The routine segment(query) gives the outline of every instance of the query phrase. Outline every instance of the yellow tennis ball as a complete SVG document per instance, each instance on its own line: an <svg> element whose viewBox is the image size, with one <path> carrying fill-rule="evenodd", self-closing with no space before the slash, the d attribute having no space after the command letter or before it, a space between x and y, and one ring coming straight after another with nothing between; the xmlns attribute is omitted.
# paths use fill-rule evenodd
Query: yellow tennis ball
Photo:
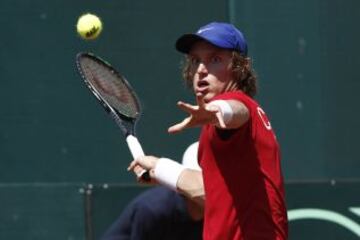
<svg viewBox="0 0 360 240"><path fill-rule="evenodd" d="M80 16L76 25L78 34L84 39L90 40L98 37L102 30L102 23L100 19L100 18L95 15L88 13L81 16Z"/></svg>

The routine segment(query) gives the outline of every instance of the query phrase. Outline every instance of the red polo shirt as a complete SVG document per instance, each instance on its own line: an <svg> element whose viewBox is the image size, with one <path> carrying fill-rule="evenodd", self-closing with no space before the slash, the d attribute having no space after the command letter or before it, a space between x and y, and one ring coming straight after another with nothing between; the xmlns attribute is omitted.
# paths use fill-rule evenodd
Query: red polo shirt
<svg viewBox="0 0 360 240"><path fill-rule="evenodd" d="M231 99L240 101L249 109L250 119L240 128L232 130L224 130L217 128L213 125L205 125L202 129L199 146L199 164L202 166L206 198L205 203L204 230L203 235L204 240L282 240L287 239L287 216L284 195L283 177L281 171L279 146L267 116L255 101L240 91L225 93L217 96L212 100L227 100Z"/></svg>

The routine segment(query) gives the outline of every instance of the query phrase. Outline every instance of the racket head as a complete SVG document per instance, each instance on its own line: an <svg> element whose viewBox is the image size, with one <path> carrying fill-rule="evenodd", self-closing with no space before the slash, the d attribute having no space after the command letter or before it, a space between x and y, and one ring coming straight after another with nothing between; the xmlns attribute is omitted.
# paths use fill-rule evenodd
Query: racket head
<svg viewBox="0 0 360 240"><path fill-rule="evenodd" d="M141 111L140 103L133 89L123 75L122 75L107 62L92 53L85 53L81 52L76 55L76 64L80 74L87 86L102 104L106 110L114 113L124 120L136 122L135 121L140 117Z"/></svg>

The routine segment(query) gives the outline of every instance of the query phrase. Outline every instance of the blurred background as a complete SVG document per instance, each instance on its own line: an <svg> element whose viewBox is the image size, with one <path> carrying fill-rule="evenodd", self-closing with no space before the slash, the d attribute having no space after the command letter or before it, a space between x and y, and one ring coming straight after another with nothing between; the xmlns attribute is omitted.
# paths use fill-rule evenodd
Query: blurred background
<svg viewBox="0 0 360 240"><path fill-rule="evenodd" d="M259 78L259 92L256 98L268 114L282 148L282 163L286 184L290 223L290 239L360 239L360 160L358 156L360 114L357 108L360 98L357 92L360 87L360 31L354 24L360 21L360 1L319 0L287 1L235 0L219 1L211 0L155 1L107 0L47 1L1 0L0 5L0 23L2 27L0 44L0 239L68 239L97 239L131 199L146 188L136 184L134 176L126 171L131 156L116 125L103 110L82 82L75 68L75 55L79 52L92 52L108 61L125 75L142 101L143 112L136 131L146 153L180 160L185 149L198 138L199 130L195 129L174 136L167 133L167 128L185 116L175 105L178 100L194 102L192 95L183 84L180 71L182 55L174 50L174 42L183 33L193 32L201 26L211 21L228 21L242 30L247 38L250 55ZM94 13L102 19L104 29L99 38L93 41L84 41L77 35L75 27L78 17L85 12Z"/></svg>

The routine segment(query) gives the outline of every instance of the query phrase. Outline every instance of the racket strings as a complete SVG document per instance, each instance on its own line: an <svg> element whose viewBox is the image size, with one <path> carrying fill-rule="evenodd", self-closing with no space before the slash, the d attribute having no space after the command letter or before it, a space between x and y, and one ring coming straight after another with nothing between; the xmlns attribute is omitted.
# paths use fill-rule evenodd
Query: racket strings
<svg viewBox="0 0 360 240"><path fill-rule="evenodd" d="M140 111L138 103L136 97L126 84L124 79L119 75L115 73L112 69L91 59L84 59L82 62L83 69L87 79L91 84L94 89L113 107L121 114L131 118L136 118Z"/></svg>

